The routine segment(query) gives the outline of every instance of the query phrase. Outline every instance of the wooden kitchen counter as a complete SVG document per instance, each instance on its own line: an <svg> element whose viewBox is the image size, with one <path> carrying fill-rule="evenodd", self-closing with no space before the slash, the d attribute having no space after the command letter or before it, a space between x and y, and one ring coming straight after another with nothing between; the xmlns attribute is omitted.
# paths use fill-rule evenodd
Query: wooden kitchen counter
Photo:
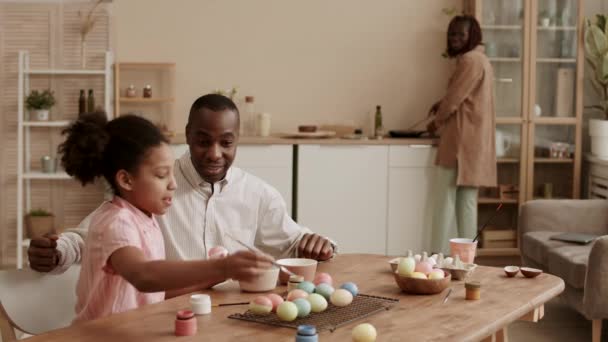
<svg viewBox="0 0 608 342"><path fill-rule="evenodd" d="M292 138L282 138L278 136L262 137L256 137L244 136L239 139L239 145L436 145L438 141L436 138L397 138L369 139L356 140L336 138L322 139L312 139L302 138L298 139ZM170 138L170 144L186 144L185 134L178 134Z"/></svg>

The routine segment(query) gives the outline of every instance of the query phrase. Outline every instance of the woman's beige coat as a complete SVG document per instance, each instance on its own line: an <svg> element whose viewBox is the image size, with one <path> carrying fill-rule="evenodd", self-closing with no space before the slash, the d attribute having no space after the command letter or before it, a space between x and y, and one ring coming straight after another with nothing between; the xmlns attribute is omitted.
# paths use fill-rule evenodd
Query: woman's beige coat
<svg viewBox="0 0 608 342"><path fill-rule="evenodd" d="M494 76L492 67L481 46L457 57L455 71L449 81L446 95L441 101L436 114L435 123L439 129L440 135L436 164L448 168L458 168L457 185L478 187L483 186L496 186L497 180L495 145L495 121Z"/></svg>

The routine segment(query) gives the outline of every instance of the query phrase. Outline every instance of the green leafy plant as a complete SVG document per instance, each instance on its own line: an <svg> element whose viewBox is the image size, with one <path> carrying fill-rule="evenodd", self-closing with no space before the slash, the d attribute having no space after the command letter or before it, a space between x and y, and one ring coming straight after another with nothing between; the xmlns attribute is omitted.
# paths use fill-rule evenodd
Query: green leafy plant
<svg viewBox="0 0 608 342"><path fill-rule="evenodd" d="M602 112L607 120L608 118L608 47L607 16L603 14L597 14L595 23L588 19L585 22L584 47L585 45L585 57L593 72L590 81L600 98L600 105L587 106L586 108L594 109Z"/></svg>
<svg viewBox="0 0 608 342"><path fill-rule="evenodd" d="M42 217L48 216L52 216L53 215L49 212L43 209L33 209L35 210L31 210L28 214L29 216Z"/></svg>
<svg viewBox="0 0 608 342"><path fill-rule="evenodd" d="M238 91L238 87L234 86L229 90L216 89L213 93L228 97L232 100L234 100L234 98L236 95Z"/></svg>
<svg viewBox="0 0 608 342"><path fill-rule="evenodd" d="M40 92L34 89L26 99L26 104L28 109L31 110L49 109L55 104L55 100L53 92L48 89Z"/></svg>

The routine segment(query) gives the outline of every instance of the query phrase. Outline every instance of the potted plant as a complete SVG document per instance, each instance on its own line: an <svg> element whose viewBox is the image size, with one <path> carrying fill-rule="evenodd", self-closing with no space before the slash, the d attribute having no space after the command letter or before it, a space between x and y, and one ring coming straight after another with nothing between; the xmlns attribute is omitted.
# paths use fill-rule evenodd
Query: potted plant
<svg viewBox="0 0 608 342"><path fill-rule="evenodd" d="M47 121L49 118L49 109L55 104L55 100L53 92L48 89L40 92L34 89L26 99L26 105L28 110L30 110L30 119L40 121Z"/></svg>
<svg viewBox="0 0 608 342"><path fill-rule="evenodd" d="M31 239L35 237L43 236L48 233L54 233L54 215L49 212L42 209L37 209L35 210L31 210L25 217L25 222L27 237Z"/></svg>
<svg viewBox="0 0 608 342"><path fill-rule="evenodd" d="M608 38L605 33L607 16L602 14L597 14L595 22L586 19L585 26L584 42L586 59L592 70L592 75L590 81L600 98L599 104L586 107L603 113L603 119L591 119L589 122L589 133L591 137L591 153L603 159L608 159Z"/></svg>

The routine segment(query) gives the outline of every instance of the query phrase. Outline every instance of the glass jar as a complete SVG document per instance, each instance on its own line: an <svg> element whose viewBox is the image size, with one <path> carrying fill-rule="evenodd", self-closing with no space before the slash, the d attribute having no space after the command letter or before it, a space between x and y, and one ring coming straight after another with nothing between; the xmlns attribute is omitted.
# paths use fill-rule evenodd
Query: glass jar
<svg viewBox="0 0 608 342"><path fill-rule="evenodd" d="M136 97L136 90L134 85L132 84L127 88L126 93L126 97L131 98Z"/></svg>
<svg viewBox="0 0 608 342"><path fill-rule="evenodd" d="M476 281L472 281L470 282L466 282L465 285L466 294L465 295L466 300L479 300L480 298L480 290L481 286L480 282Z"/></svg>
<svg viewBox="0 0 608 342"><path fill-rule="evenodd" d="M149 84L145 86L143 90L143 97L146 98L151 98L152 96L152 88Z"/></svg>

